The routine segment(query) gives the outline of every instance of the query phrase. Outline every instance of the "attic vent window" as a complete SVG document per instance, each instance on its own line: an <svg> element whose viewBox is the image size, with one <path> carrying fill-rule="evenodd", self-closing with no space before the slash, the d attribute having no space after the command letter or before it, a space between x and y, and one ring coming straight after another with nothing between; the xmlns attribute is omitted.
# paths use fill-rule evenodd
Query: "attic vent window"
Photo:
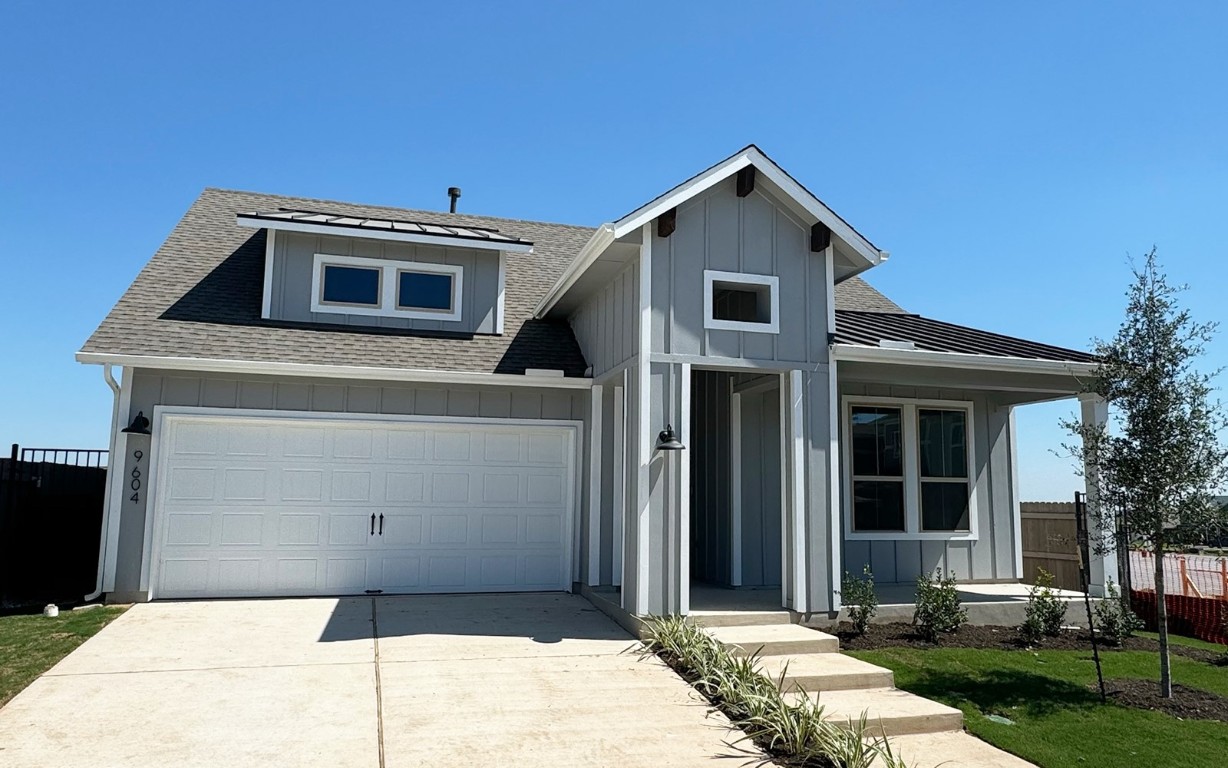
<svg viewBox="0 0 1228 768"><path fill-rule="evenodd" d="M705 328L716 330L729 330L746 332L779 333L778 278L774 276L724 272L707 270L704 275Z"/></svg>

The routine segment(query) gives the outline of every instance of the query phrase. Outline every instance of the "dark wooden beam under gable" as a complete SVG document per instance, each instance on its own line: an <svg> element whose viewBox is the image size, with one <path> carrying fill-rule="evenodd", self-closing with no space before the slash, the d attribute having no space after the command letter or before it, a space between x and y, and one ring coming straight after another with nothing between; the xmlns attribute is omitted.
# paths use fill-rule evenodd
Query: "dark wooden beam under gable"
<svg viewBox="0 0 1228 768"><path fill-rule="evenodd" d="M746 197L754 190L756 174L756 170L753 165L749 165L737 171L736 182L736 193L738 197Z"/></svg>
<svg viewBox="0 0 1228 768"><path fill-rule="evenodd" d="M658 237L667 238L674 232L676 227L677 209L672 208L661 214L656 220L656 233Z"/></svg>
<svg viewBox="0 0 1228 768"><path fill-rule="evenodd" d="M813 252L820 252L827 248L831 243L831 231L823 222L818 222L813 225L811 229L811 239L810 250Z"/></svg>

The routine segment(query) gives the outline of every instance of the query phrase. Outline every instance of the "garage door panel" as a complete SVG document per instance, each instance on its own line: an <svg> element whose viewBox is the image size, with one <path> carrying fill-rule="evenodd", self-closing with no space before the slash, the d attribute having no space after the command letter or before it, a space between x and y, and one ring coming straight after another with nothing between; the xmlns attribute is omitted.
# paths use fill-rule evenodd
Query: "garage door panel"
<svg viewBox="0 0 1228 768"><path fill-rule="evenodd" d="M329 420L282 420L173 416L161 457L160 525L154 591L156 597L182 597L359 593L371 589L393 592L438 592L565 588L570 583L567 530L574 499L572 429L537 425L433 424L414 422L374 426Z"/></svg>

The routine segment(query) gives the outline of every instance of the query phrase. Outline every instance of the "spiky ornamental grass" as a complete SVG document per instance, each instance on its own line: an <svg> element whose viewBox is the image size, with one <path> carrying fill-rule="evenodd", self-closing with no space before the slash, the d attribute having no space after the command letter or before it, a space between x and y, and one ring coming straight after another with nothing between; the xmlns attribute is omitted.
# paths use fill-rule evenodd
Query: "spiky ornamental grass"
<svg viewBox="0 0 1228 768"><path fill-rule="evenodd" d="M758 652L737 657L700 627L681 617L654 617L646 621L647 629L640 655L661 657L710 700L752 741L769 753L794 765L820 768L870 768L871 764L887 768L909 768L902 758L894 753L885 735L872 733L865 714L859 720L840 725L825 718L824 708L810 696L800 695L793 704L783 693L785 673L776 681L761 673Z"/></svg>

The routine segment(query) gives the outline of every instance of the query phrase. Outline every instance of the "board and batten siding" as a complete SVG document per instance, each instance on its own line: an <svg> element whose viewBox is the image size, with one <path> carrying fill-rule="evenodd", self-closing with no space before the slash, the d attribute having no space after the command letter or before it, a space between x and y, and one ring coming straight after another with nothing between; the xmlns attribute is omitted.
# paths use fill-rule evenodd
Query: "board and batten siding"
<svg viewBox="0 0 1228 768"><path fill-rule="evenodd" d="M859 574L865 564L870 565L877 583L912 583L923 573L953 572L960 581L1011 581L1022 577L1016 572L1015 537L1019 535L1019 508L1013 474L1016 470L1011 455L1010 406L1001 404L987 391L846 382L840 381L840 396L856 396L962 401L972 402L973 418L971 426L975 453L971 464L975 485L978 540L915 539L844 540L844 567L849 573ZM841 458L842 478L847 472L842 449Z"/></svg>
<svg viewBox="0 0 1228 768"><path fill-rule="evenodd" d="M729 179L678 208L675 232L665 239L654 235L651 261L652 311L651 350L655 353L772 361L785 364L826 363L830 357L826 338L828 281L824 254L810 252L809 229L783 207L757 190L742 198L736 196L734 178ZM704 309L705 269L779 277L780 333L764 333L705 329Z"/></svg>
<svg viewBox="0 0 1228 768"><path fill-rule="evenodd" d="M341 413L494 418L499 419L545 419L583 421L586 426L580 442L588 446L589 392L582 390L555 390L524 387L490 387L466 385L423 385L259 376L193 375L138 369L132 372L131 412L143 411L151 419L156 405ZM116 571L116 592L131 595L140 590L147 494L140 505L124 504L121 518ZM578 488L588 488L588 462L583 460L577 465L584 469ZM580 493L577 500L583 520L587 493ZM131 472L133 459L126 456L125 476ZM583 561L584 547L576 553Z"/></svg>
<svg viewBox="0 0 1228 768"><path fill-rule="evenodd" d="M570 323L580 348L592 370L592 377L598 377L638 354L639 312L639 276L638 261L633 261L599 291L587 298L570 317Z"/></svg>
<svg viewBox="0 0 1228 768"><path fill-rule="evenodd" d="M278 320L462 333L491 334L496 333L499 284L499 253L495 251L434 246L369 239L314 235L281 231L275 236L269 318ZM324 313L311 311L313 264L315 254L370 258L401 262L445 264L463 267L460 321L445 321L351 314L341 311Z"/></svg>

